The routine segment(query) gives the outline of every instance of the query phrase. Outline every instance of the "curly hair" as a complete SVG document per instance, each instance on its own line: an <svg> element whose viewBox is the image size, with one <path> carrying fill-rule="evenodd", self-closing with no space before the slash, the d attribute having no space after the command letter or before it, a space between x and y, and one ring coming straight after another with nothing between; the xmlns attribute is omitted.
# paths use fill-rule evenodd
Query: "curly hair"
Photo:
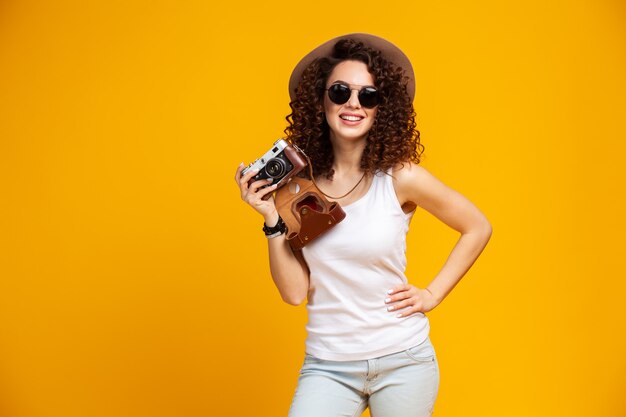
<svg viewBox="0 0 626 417"><path fill-rule="evenodd" d="M323 108L325 88L329 75L338 63L347 60L356 60L365 63L373 77L375 87L379 90L380 98L376 117L367 137L367 142L359 165L364 172L374 174L378 168L384 172L397 164L410 161L419 164L420 158L424 151L424 145L420 143L420 133L416 128L414 108L406 87L408 79L404 74L402 69L384 58L380 51L365 46L362 42L350 39L341 39L335 44L332 56L318 58L304 70L293 100L289 103L292 112L286 117L289 125L284 131L289 142L297 145L309 156L315 175L325 175L330 181L333 177L333 151L330 139L330 129L326 121Z"/></svg>

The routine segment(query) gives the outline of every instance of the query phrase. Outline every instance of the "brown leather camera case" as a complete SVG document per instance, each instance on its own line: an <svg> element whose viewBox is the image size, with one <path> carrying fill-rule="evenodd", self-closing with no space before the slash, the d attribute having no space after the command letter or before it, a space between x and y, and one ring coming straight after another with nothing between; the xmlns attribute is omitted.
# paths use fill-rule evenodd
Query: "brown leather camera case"
<svg viewBox="0 0 626 417"><path fill-rule="evenodd" d="M312 181L301 177L293 176L291 181L277 191L275 197L275 205L288 230L286 239L294 250L299 250L344 219L346 214L338 203L327 200Z"/></svg>

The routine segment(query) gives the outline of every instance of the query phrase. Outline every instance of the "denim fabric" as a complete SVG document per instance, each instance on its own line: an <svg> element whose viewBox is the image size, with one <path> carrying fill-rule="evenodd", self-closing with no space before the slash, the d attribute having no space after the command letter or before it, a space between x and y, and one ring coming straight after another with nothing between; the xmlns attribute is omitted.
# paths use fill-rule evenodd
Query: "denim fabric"
<svg viewBox="0 0 626 417"><path fill-rule="evenodd" d="M426 417L432 415L439 386L439 366L434 348L429 337L419 345L400 352L368 360L348 361L335 361L323 360L306 354L300 373L296 390L289 412L289 417L358 417L369 405L371 417Z"/></svg>

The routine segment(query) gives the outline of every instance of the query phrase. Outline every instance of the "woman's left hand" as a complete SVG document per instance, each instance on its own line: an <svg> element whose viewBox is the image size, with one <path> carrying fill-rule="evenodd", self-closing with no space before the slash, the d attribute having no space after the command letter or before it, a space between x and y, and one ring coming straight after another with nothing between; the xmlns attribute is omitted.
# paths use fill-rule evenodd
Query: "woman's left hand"
<svg viewBox="0 0 626 417"><path fill-rule="evenodd" d="M434 309L439 304L432 293L427 289L418 288L410 284L406 284L394 288L388 292L388 296L384 302L389 305L388 311L393 312L398 311L397 317L402 318L413 314L419 312L425 313Z"/></svg>

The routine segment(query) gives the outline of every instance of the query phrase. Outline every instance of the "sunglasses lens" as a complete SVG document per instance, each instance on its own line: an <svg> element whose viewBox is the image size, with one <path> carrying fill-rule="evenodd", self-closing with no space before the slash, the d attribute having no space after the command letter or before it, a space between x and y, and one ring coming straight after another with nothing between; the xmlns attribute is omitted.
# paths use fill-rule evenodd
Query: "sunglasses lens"
<svg viewBox="0 0 626 417"><path fill-rule="evenodd" d="M328 90L329 97L332 102L336 104L342 104L346 103L349 99L351 94L349 87L341 84L333 84Z"/></svg>
<svg viewBox="0 0 626 417"><path fill-rule="evenodd" d="M379 98L378 91L374 88L370 87L366 87L359 91L358 97L360 103L363 107L372 108L379 104Z"/></svg>
<svg viewBox="0 0 626 417"><path fill-rule="evenodd" d="M332 102L340 105L345 103L350 99L351 91L348 86L341 84L333 84L328 90L329 97ZM379 94L375 87L365 87L359 91L358 96L359 101L362 106L368 108L376 107L379 103Z"/></svg>

